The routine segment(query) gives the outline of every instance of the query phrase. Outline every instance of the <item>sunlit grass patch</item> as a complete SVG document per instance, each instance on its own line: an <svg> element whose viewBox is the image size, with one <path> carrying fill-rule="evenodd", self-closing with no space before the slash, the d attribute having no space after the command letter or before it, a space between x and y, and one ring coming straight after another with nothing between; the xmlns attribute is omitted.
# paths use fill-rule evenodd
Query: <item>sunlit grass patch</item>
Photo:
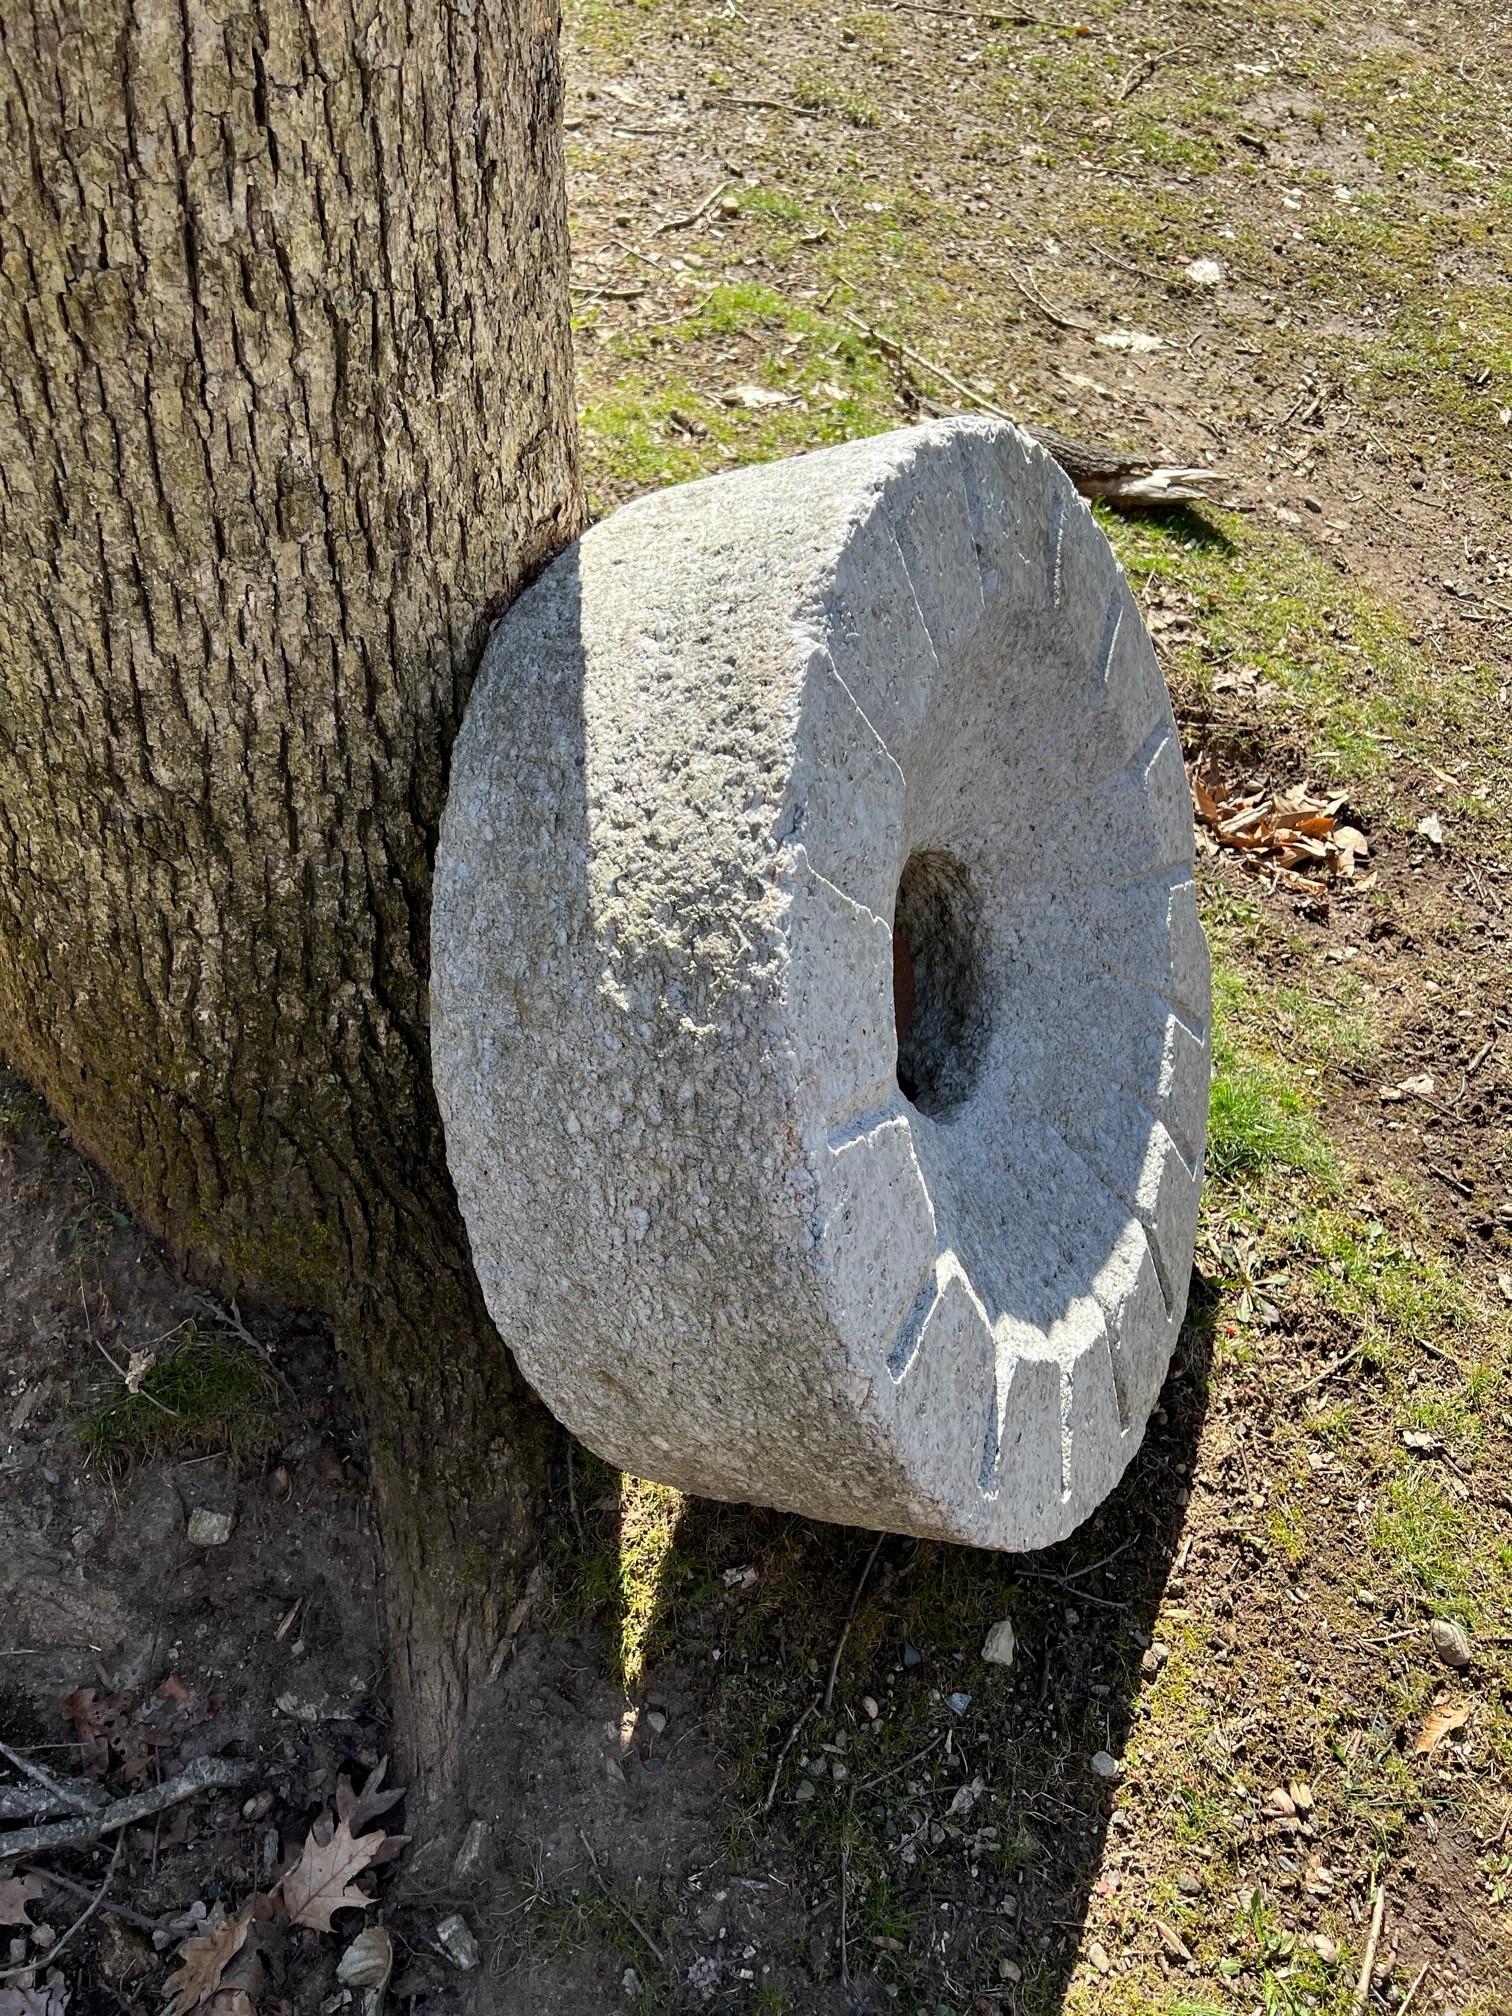
<svg viewBox="0 0 1512 2016"><path fill-rule="evenodd" d="M1157 581L1182 593L1192 605L1202 637L1175 646L1170 665L1180 689L1210 700L1214 673L1221 668L1247 669L1295 719L1322 774L1353 783L1381 778L1399 753L1439 762L1448 736L1480 717L1495 687L1489 670L1446 667L1428 658L1402 615L1368 591L1341 577L1301 539L1218 513L1224 539L1197 537L1185 516L1116 521L1108 513L1103 522L1137 590Z"/></svg>
<svg viewBox="0 0 1512 2016"><path fill-rule="evenodd" d="M1236 972L1219 961L1214 970L1213 1069L1208 1126L1208 1167L1214 1178L1232 1183L1274 1172L1294 1171L1329 1186L1336 1180L1337 1158L1317 1119L1313 1103L1274 1052L1257 1040L1256 1027L1261 1018L1254 989Z"/></svg>
<svg viewBox="0 0 1512 2016"><path fill-rule="evenodd" d="M1401 1468L1389 1481L1375 1509L1369 1533L1370 1546L1397 1575L1455 1615L1472 1616L1473 1552L1467 1544L1467 1516L1463 1507L1422 1464Z"/></svg>

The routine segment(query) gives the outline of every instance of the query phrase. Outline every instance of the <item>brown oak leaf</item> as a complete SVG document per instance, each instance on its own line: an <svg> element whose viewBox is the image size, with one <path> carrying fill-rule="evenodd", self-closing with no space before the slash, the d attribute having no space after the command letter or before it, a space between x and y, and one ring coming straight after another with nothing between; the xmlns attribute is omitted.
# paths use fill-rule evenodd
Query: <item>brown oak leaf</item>
<svg viewBox="0 0 1512 2016"><path fill-rule="evenodd" d="M23 1926L31 1927L32 1922L25 1913L28 1904L43 1895L47 1887L41 1878L29 1874L0 1880L0 1925Z"/></svg>
<svg viewBox="0 0 1512 2016"><path fill-rule="evenodd" d="M366 1909L373 1900L352 1886L353 1880L379 1860L390 1838L381 1831L355 1837L346 1818L334 1826L328 1813L312 1826L299 1862L282 1878L282 1900L292 1924L324 1932L333 1931L332 1913L343 1908Z"/></svg>
<svg viewBox="0 0 1512 2016"><path fill-rule="evenodd" d="M1468 1701L1443 1705L1433 1710L1427 1717L1413 1748L1413 1755L1430 1754L1444 1738L1464 1727L1469 1720L1471 1705Z"/></svg>
<svg viewBox="0 0 1512 2016"><path fill-rule="evenodd" d="M248 1936L250 1918L244 1913L233 1919L223 1919L204 1933L185 1940L176 1952L179 1968L164 1984L169 2001L163 2016L187 2016L218 1990L224 1971L240 1951Z"/></svg>

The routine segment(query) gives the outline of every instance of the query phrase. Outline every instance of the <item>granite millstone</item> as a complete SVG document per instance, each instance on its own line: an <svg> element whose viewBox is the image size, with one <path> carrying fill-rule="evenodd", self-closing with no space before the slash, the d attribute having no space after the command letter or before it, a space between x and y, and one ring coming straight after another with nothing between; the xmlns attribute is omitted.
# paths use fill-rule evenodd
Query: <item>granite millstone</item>
<svg viewBox="0 0 1512 2016"><path fill-rule="evenodd" d="M673 488L633 503L591 529L518 600L491 638L457 745L435 876L432 1051L450 1163L489 1310L528 1378L567 1427L614 1464L709 1497L759 1502L826 1519L1016 1550L1059 1539L1101 1502L1139 1445L1183 1316L1194 1239L1209 1075L1209 970L1194 903L1189 800L1171 706L1127 583L1088 511L1045 451L1008 425L957 419ZM893 928L911 949L916 1003L900 1050L893 1017Z"/></svg>

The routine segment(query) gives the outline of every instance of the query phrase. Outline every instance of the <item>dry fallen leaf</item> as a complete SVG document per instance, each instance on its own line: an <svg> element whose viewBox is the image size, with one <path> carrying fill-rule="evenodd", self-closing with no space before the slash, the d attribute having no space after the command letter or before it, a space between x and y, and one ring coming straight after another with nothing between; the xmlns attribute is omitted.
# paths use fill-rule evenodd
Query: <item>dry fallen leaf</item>
<svg viewBox="0 0 1512 2016"><path fill-rule="evenodd" d="M249 1917L244 1913L233 1919L223 1919L201 1935L188 1938L177 1950L178 1970L166 1981L164 1991L170 1999L163 2016L183 2016L197 2008L218 1989L223 1973L245 1943L250 1927Z"/></svg>
<svg viewBox="0 0 1512 2016"><path fill-rule="evenodd" d="M1154 1926L1163 1945L1172 1957L1188 1964L1193 1962L1193 1954L1173 1926L1157 1918Z"/></svg>
<svg viewBox="0 0 1512 2016"><path fill-rule="evenodd" d="M1465 1702L1441 1705L1429 1714L1414 1745L1412 1755L1430 1754L1441 1741L1468 1723L1472 1704Z"/></svg>
<svg viewBox="0 0 1512 2016"><path fill-rule="evenodd" d="M27 1905L44 1894L46 1886L41 1878L29 1874L0 1880L0 1925L17 1925L31 1928L32 1922L26 1914Z"/></svg>
<svg viewBox="0 0 1512 2016"><path fill-rule="evenodd" d="M1199 757L1192 774L1192 791L1199 828L1199 844L1211 851L1226 848L1238 853L1253 872L1269 874L1276 883L1312 894L1321 893L1328 878L1353 879L1358 860L1369 854L1369 841L1357 827L1342 823L1348 800L1338 793L1322 800L1311 795L1303 783L1277 793L1262 779L1230 776L1216 757Z"/></svg>
<svg viewBox="0 0 1512 2016"><path fill-rule="evenodd" d="M328 1814L312 1826L299 1862L282 1878L282 1900L292 1923L323 1932L333 1931L333 1913L346 1908L365 1910L374 1900L352 1886L354 1879L372 1866L388 1837L381 1831L354 1838L345 1819L333 1828Z"/></svg>
<svg viewBox="0 0 1512 2016"><path fill-rule="evenodd" d="M69 2006L70 1992L61 1974L54 1970L45 1981L26 1988L0 1988L0 2016L65 2016Z"/></svg>

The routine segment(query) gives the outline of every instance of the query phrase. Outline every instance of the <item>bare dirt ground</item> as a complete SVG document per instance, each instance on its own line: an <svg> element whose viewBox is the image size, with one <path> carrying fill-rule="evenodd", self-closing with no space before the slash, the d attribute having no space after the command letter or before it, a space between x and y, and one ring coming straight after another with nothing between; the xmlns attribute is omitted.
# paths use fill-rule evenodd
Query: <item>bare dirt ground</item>
<svg viewBox="0 0 1512 2016"><path fill-rule="evenodd" d="M596 501L973 403L1224 470L1227 507L1107 527L1147 609L1193 760L1271 796L1302 785L1368 839L1353 878L1290 880L1210 842L1200 862L1219 1011L1210 1177L1191 1319L1147 1443L1115 1498L1063 1548L1011 1561L691 1502L563 1453L538 1604L471 1762L471 1859L458 1871L419 1842L386 1873L373 1911L397 1942L391 2000L413 2010L1007 2013L1011 2016L1357 2016L1358 2010L1511 2013L1512 1233L1509 767L1511 344L1508 24L1472 7L1114 4L1048 17L913 4L851 10L580 0L568 24L570 165L585 452ZM357 1444L323 1339L293 1317L252 1319L256 1348L171 1274L27 1096L0 1091L0 1301L9 1349L0 1460L0 1736L32 1759L128 1793L207 1753L242 1757L248 1781L130 1830L109 1898L149 1925L266 1890L345 1776L359 1784L387 1749L375 1560ZM101 1911L54 1963L76 2012L161 2010L171 1936ZM332 1932L262 1927L261 2014L361 2006L332 1970L363 1919L346 1911ZM96 1890L104 1852L51 1850L31 1863ZM45 1886L21 1915L64 1934L84 1900ZM478 1943L478 1965L459 1971L436 1932L458 1910ZM235 1514L224 1545L188 1545L195 1509ZM985 1632L1009 1617L1018 1643L1010 1669L982 1662ZM49 1974L46 1937L16 1923L14 1960ZM1465 1632L1470 1664L1446 1663L1433 1623ZM1360 1989L1376 1897L1382 1926Z"/></svg>

